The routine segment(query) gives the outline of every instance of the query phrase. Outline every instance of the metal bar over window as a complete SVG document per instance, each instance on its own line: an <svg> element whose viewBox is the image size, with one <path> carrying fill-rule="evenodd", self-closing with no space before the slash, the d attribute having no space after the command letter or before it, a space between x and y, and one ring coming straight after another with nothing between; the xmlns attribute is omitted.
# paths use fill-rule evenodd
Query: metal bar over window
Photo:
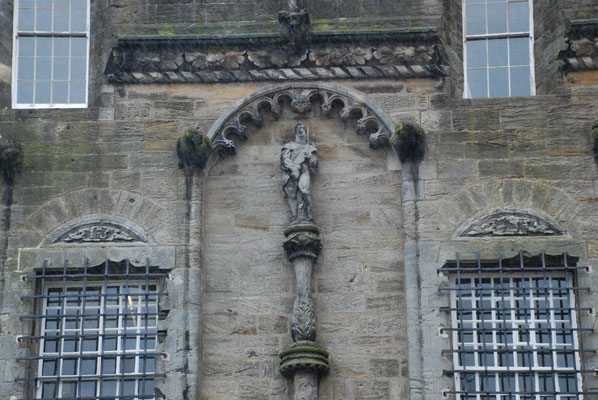
<svg viewBox="0 0 598 400"><path fill-rule="evenodd" d="M578 312L594 312L591 308L576 307L576 294L589 289L577 286L577 271L587 268L574 266L578 260L565 254L561 256L542 255L527 258L522 254L510 259L484 260L462 261L457 253L455 260L448 263L437 271L450 277L452 287L440 289L451 293L451 305L440 310L451 313L452 327L442 329L453 334L452 349L442 351L453 355L454 369L444 372L455 376L456 388L444 394L455 395L457 400L583 400L585 395L598 395L597 391L583 391L582 376L597 371L583 369L580 354L595 352L582 347L578 332L594 332L578 325Z"/></svg>
<svg viewBox="0 0 598 400"><path fill-rule="evenodd" d="M157 330L158 320L166 315L158 307L160 297L166 295L163 289L166 274L155 267L151 267L148 259L143 267L136 267L127 260L117 263L106 260L101 266L90 266L86 260L82 267L74 267L65 262L61 269L49 269L45 262L36 275L26 275L23 279L34 280L38 293L21 297L32 302L32 314L20 318L34 321L35 331L32 335L21 337L20 341L32 341L39 352L35 355L18 359L32 364L35 375L17 380L34 382L33 398L22 400L45 399L154 399L154 379L165 375L156 371L155 360L165 354L156 351L158 339L166 334Z"/></svg>

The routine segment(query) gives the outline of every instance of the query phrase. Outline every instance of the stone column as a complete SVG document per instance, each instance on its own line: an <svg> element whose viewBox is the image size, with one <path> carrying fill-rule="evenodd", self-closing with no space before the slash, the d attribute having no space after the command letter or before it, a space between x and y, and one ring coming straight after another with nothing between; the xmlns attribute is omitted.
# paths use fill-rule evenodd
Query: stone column
<svg viewBox="0 0 598 400"><path fill-rule="evenodd" d="M317 400L318 376L327 373L329 368L329 355L327 351L319 348L315 345L316 333L315 323L316 323L310 284L313 265L321 250L321 237L319 227L312 222L303 221L289 225L285 230L285 239L283 243L284 248L295 269L296 279L296 296L291 317L291 333L294 344L287 350L280 353L281 371L283 375L293 379L294 394L293 400Z"/></svg>

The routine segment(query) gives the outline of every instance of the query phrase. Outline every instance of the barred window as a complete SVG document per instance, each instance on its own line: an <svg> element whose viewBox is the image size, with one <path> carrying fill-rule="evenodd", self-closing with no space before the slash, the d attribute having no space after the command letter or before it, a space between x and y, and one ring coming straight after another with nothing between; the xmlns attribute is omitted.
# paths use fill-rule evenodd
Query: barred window
<svg viewBox="0 0 598 400"><path fill-rule="evenodd" d="M15 0L13 66L13 83L12 98L13 108L76 108L86 107L87 103L90 0Z"/></svg>
<svg viewBox="0 0 598 400"><path fill-rule="evenodd" d="M528 96L535 94L533 48L533 23L532 0L463 0L463 23L465 78L465 98Z"/></svg>
<svg viewBox="0 0 598 400"><path fill-rule="evenodd" d="M161 287L161 280L165 275L149 268L149 261L145 268L136 268L127 261L116 264L108 262L101 266L89 269L86 264L82 272L65 267L58 271L46 269L45 264L39 274L25 277L35 279L40 294L23 298L34 300L35 308L33 315L24 317L34 320L39 334L25 338L35 341L38 354L21 360L32 360L36 376L28 379L34 381L34 399L154 399L154 377L162 376L155 371L156 349L159 334L157 327L159 317L158 300L164 293Z"/></svg>
<svg viewBox="0 0 598 400"><path fill-rule="evenodd" d="M469 264L460 262L442 267L441 271L450 273L453 286L445 290L451 290L451 307L444 310L451 313L452 349L454 365L455 391L451 392L459 400L562 400L583 399L584 394L598 394L582 391L582 374L594 372L582 370L580 355L584 352L577 333L583 330L577 323L577 312L592 310L576 308L576 293L583 289L574 285L574 278L577 267L569 267L566 255L559 265L549 266L544 255L538 260L526 260L520 255L518 265L500 260L490 265L480 262Z"/></svg>

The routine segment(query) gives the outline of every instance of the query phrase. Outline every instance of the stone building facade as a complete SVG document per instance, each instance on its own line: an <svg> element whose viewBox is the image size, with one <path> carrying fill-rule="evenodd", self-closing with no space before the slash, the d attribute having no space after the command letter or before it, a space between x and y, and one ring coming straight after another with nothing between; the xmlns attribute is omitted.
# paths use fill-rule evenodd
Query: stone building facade
<svg viewBox="0 0 598 400"><path fill-rule="evenodd" d="M319 166L311 181L313 208L322 243L310 280L317 328L316 346L329 352L328 371L319 378L318 399L598 399L596 311L598 284L598 173L595 158L598 111L598 5L595 0L531 0L534 96L465 99L463 5L461 0L304 1L311 22L307 36L279 25L278 12L290 9L286 1L96 0L90 2L88 107L71 109L56 107L17 109L12 102L16 1L0 0L0 136L21 146L22 158L12 180L8 141L3 146L2 227L0 231L0 399L39 399L44 389L67 398L84 398L84 382L93 382L93 398L100 398L103 381L115 382L116 397L214 400L299 398L301 389L281 373L280 354L292 346L291 323L296 287L294 267L282 245L291 216L281 184L280 152L299 121L307 127L309 143L317 147ZM126 329L119 325L114 371L108 371L108 287L112 284L120 290L141 289L139 315L148 319L149 299L158 291L159 316L156 328L141 324L129 337L137 342L128 354ZM90 337L81 315L68 336L68 287L82 314L86 303L98 300L101 328L95 328L95 350L86 353L82 341L68 352L65 341ZM202 169L177 159L177 141L189 128L198 129L211 153ZM516 323L497 313L506 295L487 288L494 305L483 306L485 278L511 285L531 284L520 299L515 288L506 293L514 312L534 309ZM466 347L463 296L464 275L481 288L464 292L475 301L474 345ZM414 138L425 139L423 157L398 139L411 123L422 128ZM59 297L58 328L48 327L51 287ZM564 278L568 305L556 304L557 291L542 286ZM497 373L503 349L513 349L512 358L532 354L528 362L514 361ZM62 351L46 350L49 332L59 335ZM135 358L137 376L124 368L126 354ZM149 333L157 337L150 357L144 344ZM82 377L84 356L95 363L91 373ZM556 311L565 313L569 326L555 324ZM125 394L125 377L136 385L132 397ZM564 330L572 337L570 349L557 336ZM479 340L486 332L491 336L491 352ZM45 373L43 363L57 361L54 372ZM151 394L143 397L141 386L151 380ZM96 287L98 298L76 291ZM518 338L519 348L505 338L509 331ZM80 373L67 373L67 361L71 360ZM491 327L484 331L484 307ZM494 361L483 364L483 354L490 354ZM466 353L481 359L464 362ZM502 381L513 375L510 390ZM522 384L526 372L532 387ZM541 323L540 310L550 313ZM120 302L137 300L119 295ZM539 361L544 352L551 361ZM495 386L484 381L490 374Z"/></svg>

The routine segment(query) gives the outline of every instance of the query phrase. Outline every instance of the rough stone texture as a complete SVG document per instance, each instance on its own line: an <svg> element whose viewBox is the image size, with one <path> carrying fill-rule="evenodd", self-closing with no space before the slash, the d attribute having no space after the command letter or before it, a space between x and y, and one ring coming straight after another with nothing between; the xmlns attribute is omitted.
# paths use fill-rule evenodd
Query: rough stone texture
<svg viewBox="0 0 598 400"><path fill-rule="evenodd" d="M562 24L569 18L597 18L598 9L594 0L549 1L544 9L536 2L536 75L539 96L526 98L462 100L461 2L432 0L307 2L315 19L362 16L375 22L383 12L394 25L437 25L440 14L445 16L441 31L451 74L439 79L386 79L334 82L373 102L395 124L414 121L426 129L426 158L415 168L399 165L392 150L371 150L366 136L355 135L355 121L342 122L334 112L328 117L315 112L296 114L285 107L278 121L267 111L262 129L248 122L248 140L238 143L237 156L209 162L204 176L197 176L189 189L183 172L177 168L176 139L190 126L208 133L217 119L239 100L265 87L265 83L106 85L102 76L116 33L186 33L205 33L208 21L230 21L221 25L241 32L262 29L287 2L250 2L144 1L93 2L91 107L84 110L11 110L4 66L10 64L10 2L0 0L0 135L23 144L25 165L16 180L10 212L10 230L0 229L0 250L5 253L0 292L0 399L25 398L30 387L13 379L28 375L27 364L14 358L32 356L32 347L15 340L33 328L17 317L31 312L31 304L19 298L36 290L20 277L39 267L41 258L82 260L84 256L144 254L145 248L75 249L59 254L40 245L58 229L79 218L108 214L132 222L154 241L152 257L171 271L162 308L171 312L159 325L168 332L160 349L169 355L156 366L168 375L155 385L171 399L288 400L292 387L278 372L278 353L290 345L289 323L296 278L280 244L290 215L280 187L279 147L291 139L293 126L300 120L309 127L310 142L317 145L321 164L314 180L314 208L323 236L323 252L314 266L312 284L318 321L318 344L331 352L331 373L319 383L321 400L402 399L439 399L443 391L454 388L454 380L441 372L452 367L452 361L440 354L452 341L438 329L450 325L449 315L438 310L449 305L449 296L437 289L449 284L436 270L459 252L462 258L513 256L520 250L530 254L567 252L593 267L578 279L593 292L578 294L579 306L595 306L598 260L598 171L592 159L590 125L598 114L598 79L593 74L570 73L562 83L557 73ZM569 237L548 237L454 240L454 233L481 214L502 208L529 209L553 218ZM597 348L598 334L583 333L584 348ZM579 315L582 327L596 326L596 313ZM598 356L584 353L585 368L598 368ZM586 376L586 390L598 387L596 376ZM237 24L240 15L251 24Z"/></svg>

